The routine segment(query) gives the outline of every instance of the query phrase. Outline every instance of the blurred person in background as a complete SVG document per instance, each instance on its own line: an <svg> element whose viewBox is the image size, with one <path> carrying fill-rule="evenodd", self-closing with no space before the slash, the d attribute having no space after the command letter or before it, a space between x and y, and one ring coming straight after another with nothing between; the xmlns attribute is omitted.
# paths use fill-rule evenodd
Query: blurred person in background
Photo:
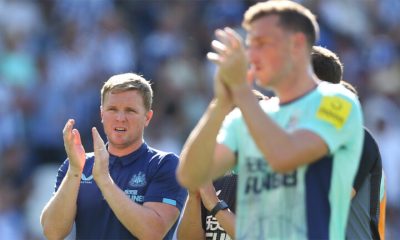
<svg viewBox="0 0 400 240"><path fill-rule="evenodd" d="M237 174L229 173L213 182L214 183L209 183L202 187L197 191L190 191L183 211L183 215L177 230L177 238L180 240L191 239L195 240L214 239L224 240L235 239L235 216L236 198Z"/></svg>
<svg viewBox="0 0 400 240"><path fill-rule="evenodd" d="M346 235L346 239L384 239L385 214L386 206L386 200L384 188L384 179L381 156L378 145L376 141L368 129L364 127L364 141L360 164L353 185L351 206ZM319 79L335 84L342 84L351 91L357 94L355 88L349 83L342 80L343 72L343 66L338 56L333 52L326 48L319 46L314 46L311 53L313 69Z"/></svg>
<svg viewBox="0 0 400 240"><path fill-rule="evenodd" d="M381 159L378 146L376 142L369 131L365 128L365 136L362 156L359 168L354 182L352 196L352 201L347 232L347 238L352 239L384 239L385 213L385 190L381 191L380 187L384 188ZM178 229L178 238L186 240L185 236L195 236L199 239L207 239L212 236L211 234L217 234L217 239L225 239L225 231L220 226L217 219L221 219L223 226L227 226L227 229L233 229L234 220L226 221L226 217L234 218L234 212L235 206L232 206L232 198L235 199L236 189L236 184L221 184L223 178L217 181L214 192L221 192L223 201L230 202L225 210L232 209L233 213L225 212L225 214L219 216L207 215L207 218L212 218L212 220L206 220L204 207L201 203L201 212L198 206L210 191L202 190L211 188L207 185L198 192L193 193L189 192L189 197L184 210L184 214ZM342 83L352 92L357 93L353 86L346 82L342 81L343 70L343 66L338 56L328 49L320 46L313 46L311 54L311 58L313 69L318 78L324 81L336 84ZM215 205L218 201L218 197L213 197L214 202L210 205ZM196 218L201 218L201 222L196 221ZM199 228L199 224L202 224L203 229ZM202 233L190 235L193 232ZM213 229L206 228L207 225ZM207 214L211 211L207 209ZM229 197L226 197L227 191ZM234 236L231 232L230 236Z"/></svg>
<svg viewBox="0 0 400 240"><path fill-rule="evenodd" d="M2 154L0 152L0 231L0 239L8 239L23 240L31 238L27 222L24 216L24 205L26 202L32 191L31 177L26 157L27 155L26 150L23 144L16 143L6 148Z"/></svg>
<svg viewBox="0 0 400 240"><path fill-rule="evenodd" d="M100 113L108 144L105 145L96 128L92 128L94 153L86 153L81 142L79 131L73 128L75 120L69 119L63 131L65 148L68 158L59 169L54 195L42 211L41 220L45 236L50 239L56 239L65 238L71 230L75 221L77 239L171 239L181 210L187 194L186 190L179 186L175 177L175 170L178 163L178 157L172 153L161 152L148 146L143 139L144 128L148 126L153 115L151 108L153 93L149 82L142 77L132 73L128 73L113 76L104 84L101 93L101 102Z"/></svg>
<svg viewBox="0 0 400 240"><path fill-rule="evenodd" d="M248 48L246 56L241 37L233 30L229 28L216 30L217 41L211 42L215 52L208 54L208 58L218 66L215 82L215 97L184 145L178 170L178 178L182 184L190 190L194 190L206 182L219 176L237 164L239 178L236 215L236 239L297 238L344 239L350 202L350 194L360 157L363 137L361 108L356 96L342 86L319 81L311 70L311 49L318 37L319 29L314 16L308 9L292 1L269 1L259 3L249 8L244 15L243 25L248 33L247 40ZM260 104L254 99L249 85L246 80L247 74L254 74L261 87L273 89L277 96ZM239 107L227 116L233 104ZM248 59L252 67L248 69Z"/></svg>
<svg viewBox="0 0 400 240"><path fill-rule="evenodd" d="M226 174L212 183L207 184L199 189L198 191L190 191L183 211L183 215L177 230L178 239L218 239L222 240L235 239L235 217L237 181L237 175L234 171L230 171ZM253 93L259 101L269 99L267 97L257 90L253 89Z"/></svg>

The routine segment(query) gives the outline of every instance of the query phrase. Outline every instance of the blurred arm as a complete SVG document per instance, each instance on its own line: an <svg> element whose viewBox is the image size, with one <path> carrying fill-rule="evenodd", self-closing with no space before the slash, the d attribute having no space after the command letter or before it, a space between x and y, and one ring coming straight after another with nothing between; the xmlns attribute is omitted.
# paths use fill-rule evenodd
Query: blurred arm
<svg viewBox="0 0 400 240"><path fill-rule="evenodd" d="M299 166L313 162L328 154L329 150L327 145L321 137L307 130L300 130L290 133L287 132L276 124L270 117L265 114L254 97L250 88L247 84L243 84L232 90L235 102L240 109L251 134L257 146L263 154L272 168L276 171L281 172L288 172L294 170Z"/></svg>
<svg viewBox="0 0 400 240"><path fill-rule="evenodd" d="M236 217L235 214L228 209L224 209L226 210L220 210L215 216L220 224L224 229L229 236L233 239L235 239L235 221Z"/></svg>
<svg viewBox="0 0 400 240"><path fill-rule="evenodd" d="M183 240L187 239L200 240L205 240L205 234L204 230L202 226L201 203L200 197L198 192L189 192L189 194L184 210L182 218L178 227L177 234L177 238Z"/></svg>
<svg viewBox="0 0 400 240"><path fill-rule="evenodd" d="M231 106L227 107L221 106L218 102L218 100L214 100L209 106L207 110L187 140L183 148L180 159L180 163L177 172L178 179L182 185L192 191L196 190L209 180L210 180L222 175L230 168L234 165L234 154L227 151L220 151L216 146L216 138L225 116L231 111Z"/></svg>
<svg viewBox="0 0 400 240"><path fill-rule="evenodd" d="M216 213L215 217L218 221L218 222L221 226L232 239L235 239L235 214L228 209L221 210ZM206 208L210 211L216 206L220 199L218 197L214 187L212 183L209 183L200 189L201 198L203 203ZM234 194L233 194L229 196L234 196Z"/></svg>

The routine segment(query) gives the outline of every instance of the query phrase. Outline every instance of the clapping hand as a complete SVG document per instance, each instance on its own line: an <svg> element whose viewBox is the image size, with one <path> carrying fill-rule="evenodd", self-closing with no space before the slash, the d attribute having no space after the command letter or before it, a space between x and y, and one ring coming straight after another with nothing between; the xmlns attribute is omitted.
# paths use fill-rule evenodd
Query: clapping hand
<svg viewBox="0 0 400 240"><path fill-rule="evenodd" d="M247 84L247 79L248 63L244 48L243 41L239 34L230 28L226 27L225 29L216 29L216 36L217 40L212 41L212 46L215 52L211 52L207 54L208 59L218 65L218 77L215 79L219 79L223 81L229 89L242 86L243 84Z"/></svg>
<svg viewBox="0 0 400 240"><path fill-rule="evenodd" d="M111 178L109 174L109 154L103 141L100 135L95 127L93 127L92 130L93 140L94 150L95 160L92 171L93 177L99 187L104 183L107 181L111 180Z"/></svg>
<svg viewBox="0 0 400 240"><path fill-rule="evenodd" d="M64 145L69 161L69 171L71 171L75 174L79 174L82 173L85 164L86 158L85 150L81 142L81 138L78 130L73 128L75 122L74 119L69 119L66 124L63 130L63 135Z"/></svg>

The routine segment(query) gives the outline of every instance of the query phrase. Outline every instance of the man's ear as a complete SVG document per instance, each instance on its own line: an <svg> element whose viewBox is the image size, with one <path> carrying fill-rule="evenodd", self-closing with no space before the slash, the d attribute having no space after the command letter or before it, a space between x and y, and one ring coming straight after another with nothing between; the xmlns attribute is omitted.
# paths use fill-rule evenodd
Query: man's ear
<svg viewBox="0 0 400 240"><path fill-rule="evenodd" d="M310 55L309 51L307 50L308 48L308 43L306 35L300 32L294 32L296 33L292 33L290 37L290 42L291 46L290 47L290 51L294 61L298 61L298 59L302 59L306 53L307 54Z"/></svg>
<svg viewBox="0 0 400 240"><path fill-rule="evenodd" d="M146 114L145 117L146 119L145 124L146 128L149 124L151 119L152 119L153 115L153 110L149 110Z"/></svg>
<svg viewBox="0 0 400 240"><path fill-rule="evenodd" d="M300 32L295 32L297 33L293 33L291 37L292 39L292 44L293 50L297 51L301 49L306 48L308 43L307 42L307 38L305 34Z"/></svg>

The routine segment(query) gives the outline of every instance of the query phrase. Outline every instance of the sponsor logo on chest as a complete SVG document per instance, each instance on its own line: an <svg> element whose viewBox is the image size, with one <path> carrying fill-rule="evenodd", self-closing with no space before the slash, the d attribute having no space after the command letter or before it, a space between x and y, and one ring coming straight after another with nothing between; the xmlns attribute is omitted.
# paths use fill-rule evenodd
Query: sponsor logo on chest
<svg viewBox="0 0 400 240"><path fill-rule="evenodd" d="M93 183L93 175L86 176L83 172L82 174L81 179L81 184L89 184Z"/></svg>
<svg viewBox="0 0 400 240"><path fill-rule="evenodd" d="M144 173L140 171L139 173L133 175L130 181L129 180L129 185L134 188L141 187L145 186L147 184L146 179L146 177Z"/></svg>

